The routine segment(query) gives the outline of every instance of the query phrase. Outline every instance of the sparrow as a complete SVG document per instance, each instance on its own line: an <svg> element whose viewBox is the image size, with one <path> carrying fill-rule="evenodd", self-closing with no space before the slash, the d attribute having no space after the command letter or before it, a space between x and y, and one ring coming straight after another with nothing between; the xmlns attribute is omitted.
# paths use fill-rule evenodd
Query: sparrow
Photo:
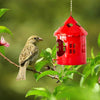
<svg viewBox="0 0 100 100"><path fill-rule="evenodd" d="M34 64L38 56L39 50L37 46L36 46L38 42L44 40L38 36L34 35L30 37L29 37L26 43L19 56L19 70L18 74L16 78L16 80L26 80L26 68L29 66L27 65L31 65Z"/></svg>

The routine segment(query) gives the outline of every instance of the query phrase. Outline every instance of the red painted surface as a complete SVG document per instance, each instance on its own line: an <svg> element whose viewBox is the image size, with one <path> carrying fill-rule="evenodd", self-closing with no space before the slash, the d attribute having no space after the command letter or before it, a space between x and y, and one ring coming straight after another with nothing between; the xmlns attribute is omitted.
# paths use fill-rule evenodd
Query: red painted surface
<svg viewBox="0 0 100 100"><path fill-rule="evenodd" d="M77 65L86 64L86 36L88 33L79 25L78 24L72 16L70 16L67 20L66 22L65 20L64 26L60 27L54 34L54 36L56 36L58 44L57 49L57 64L64 65Z"/></svg>

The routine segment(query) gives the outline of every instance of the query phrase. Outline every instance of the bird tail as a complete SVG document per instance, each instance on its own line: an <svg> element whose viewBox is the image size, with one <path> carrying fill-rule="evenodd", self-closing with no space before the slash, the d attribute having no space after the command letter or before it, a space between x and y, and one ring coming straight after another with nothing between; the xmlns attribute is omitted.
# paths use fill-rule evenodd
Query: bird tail
<svg viewBox="0 0 100 100"><path fill-rule="evenodd" d="M27 61L24 66L20 66L19 69L18 76L17 74L16 80L26 80L26 69L28 65Z"/></svg>

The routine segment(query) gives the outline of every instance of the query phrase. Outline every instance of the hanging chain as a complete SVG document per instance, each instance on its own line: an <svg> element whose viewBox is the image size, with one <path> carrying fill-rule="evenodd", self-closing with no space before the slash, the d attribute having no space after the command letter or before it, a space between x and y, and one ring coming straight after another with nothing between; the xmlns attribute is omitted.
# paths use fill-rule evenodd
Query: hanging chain
<svg viewBox="0 0 100 100"><path fill-rule="evenodd" d="M70 0L70 16L72 16L72 0Z"/></svg>

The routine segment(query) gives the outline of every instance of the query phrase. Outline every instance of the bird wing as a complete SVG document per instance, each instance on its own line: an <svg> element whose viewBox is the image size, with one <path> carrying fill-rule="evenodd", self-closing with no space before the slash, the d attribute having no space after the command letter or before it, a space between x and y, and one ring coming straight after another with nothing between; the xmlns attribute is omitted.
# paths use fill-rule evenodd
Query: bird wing
<svg viewBox="0 0 100 100"><path fill-rule="evenodd" d="M28 44L27 46L27 43L21 52L20 56L19 57L19 63L20 65L24 65L25 62L33 57L37 54L38 54L38 49L35 45L31 44Z"/></svg>

